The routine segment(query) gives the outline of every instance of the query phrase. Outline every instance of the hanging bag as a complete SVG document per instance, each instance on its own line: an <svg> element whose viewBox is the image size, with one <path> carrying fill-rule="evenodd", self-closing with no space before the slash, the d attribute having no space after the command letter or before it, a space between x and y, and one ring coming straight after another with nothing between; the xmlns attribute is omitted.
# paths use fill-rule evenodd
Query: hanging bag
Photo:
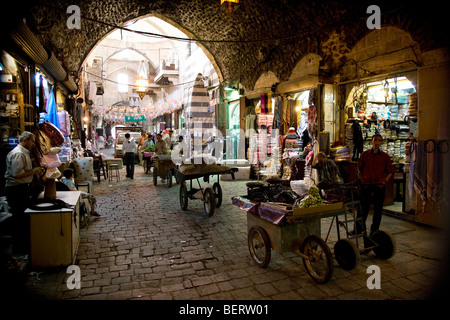
<svg viewBox="0 0 450 320"><path fill-rule="evenodd" d="M64 143L65 139L64 136L60 130L54 125L51 122L47 121L43 121L45 122L39 124L39 130L49 138L53 146L60 146Z"/></svg>

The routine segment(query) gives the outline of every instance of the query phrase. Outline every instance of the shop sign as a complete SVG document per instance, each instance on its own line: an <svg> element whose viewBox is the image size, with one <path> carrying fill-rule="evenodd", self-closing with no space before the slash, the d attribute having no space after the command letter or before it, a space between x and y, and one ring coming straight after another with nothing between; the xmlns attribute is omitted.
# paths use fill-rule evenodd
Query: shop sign
<svg viewBox="0 0 450 320"><path fill-rule="evenodd" d="M146 119L145 115L140 115L142 116L125 116L125 122L133 122L146 121Z"/></svg>

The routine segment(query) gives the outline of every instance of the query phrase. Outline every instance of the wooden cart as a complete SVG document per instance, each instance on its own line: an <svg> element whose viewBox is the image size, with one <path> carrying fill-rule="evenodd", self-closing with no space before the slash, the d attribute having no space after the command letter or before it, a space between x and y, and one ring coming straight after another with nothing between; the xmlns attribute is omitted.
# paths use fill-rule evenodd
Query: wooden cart
<svg viewBox="0 0 450 320"><path fill-rule="evenodd" d="M234 204L247 212L248 244L250 255L257 265L264 268L269 264L271 257L271 249L280 252L293 252L302 258L305 269L314 281L321 283L329 281L332 276L334 267L331 251L327 244L329 234L335 220L337 229L338 240L334 247L335 258L341 267L346 270L351 270L359 264L360 252L367 252L371 250L380 258L387 259L393 256L395 252L395 244L389 234L380 230L375 233L370 237L363 235L353 235L348 231L347 224L356 220L346 219L350 209L343 202L304 209L293 209L289 215L281 207L277 215L277 204L269 203L254 203L243 197L232 197ZM333 217L325 240L321 238L321 218ZM356 240L356 244L350 239L357 239L361 237L367 238L372 245L360 250ZM347 238L341 240L340 236L339 227L344 227L347 232Z"/></svg>
<svg viewBox="0 0 450 320"><path fill-rule="evenodd" d="M179 197L181 209L186 210L188 206L188 201L189 199L193 200L198 199L203 201L205 214L210 217L214 214L215 208L219 208L222 203L222 189L220 183L220 174L230 174L233 176L239 170L236 168L232 168L228 170L224 170L213 172L194 174L185 174L176 168L174 169L177 182L180 184L180 188ZM211 176L217 176L217 181L213 183L212 187L202 187L199 179L202 178L204 182L209 183ZM197 180L198 188L193 188L193 180ZM186 182L186 181L189 181L189 190Z"/></svg>
<svg viewBox="0 0 450 320"><path fill-rule="evenodd" d="M153 180L155 187L157 184L157 180L158 176L162 178L166 178L166 182L169 189L172 185L173 169L174 171L175 165L173 161L172 162L171 156L165 155L157 155L152 157L153 162L154 166L153 171Z"/></svg>

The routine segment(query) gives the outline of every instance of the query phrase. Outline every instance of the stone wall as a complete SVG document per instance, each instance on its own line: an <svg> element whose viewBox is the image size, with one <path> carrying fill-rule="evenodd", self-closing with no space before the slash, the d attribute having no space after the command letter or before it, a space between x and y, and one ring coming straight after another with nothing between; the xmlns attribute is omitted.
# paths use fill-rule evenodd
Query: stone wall
<svg viewBox="0 0 450 320"><path fill-rule="evenodd" d="M262 75L270 71L281 81L288 80L296 64L307 54L318 54L322 59L321 64L327 66L333 73L346 62L347 55L369 31L365 23L369 15L365 12L372 1L259 0L255 1L242 0L240 6L230 17L221 9L219 0L183 0L179 1L165 0L78 0L63 0L59 1L43 0L30 7L18 3L20 10L13 11L19 16L26 17L28 26L38 35L45 47L52 51L68 70L79 73L83 60L98 41L116 26L120 26L130 20L149 15L156 15L178 27L190 37L199 40L198 44L206 50L221 80L238 80L248 90L253 90L256 82ZM448 37L445 33L445 11L432 1L427 3L427 7L420 3L393 0L391 1L377 1L382 13L381 20L382 27L392 26L408 33L413 41L423 52L448 46ZM66 25L67 7L73 4L79 5L83 17L81 30L75 29L69 30Z"/></svg>

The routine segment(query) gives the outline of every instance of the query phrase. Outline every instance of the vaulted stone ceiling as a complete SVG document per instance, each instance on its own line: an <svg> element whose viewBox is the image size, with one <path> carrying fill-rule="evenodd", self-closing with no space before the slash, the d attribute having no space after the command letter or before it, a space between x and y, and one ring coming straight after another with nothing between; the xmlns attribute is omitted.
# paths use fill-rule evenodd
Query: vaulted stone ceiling
<svg viewBox="0 0 450 320"><path fill-rule="evenodd" d="M366 25L366 20L371 15L366 12L369 5L376 4L381 8L381 26L395 26L409 32L414 40L419 43L421 51L447 46L448 42L445 25L445 9L429 1L424 5L420 3L394 0L387 1L283 0L240 0L240 5L230 17L221 9L219 0L61 0L44 0L26 5L23 1L14 2L21 10L11 10L11 15L25 17L30 28L40 39L43 45L52 51L68 70L79 73L84 60L96 43L117 26L124 26L127 21L150 15L157 16L179 28L205 49L223 80L239 80L246 88L251 90L259 76L265 72L272 71L282 81L287 79L295 65L305 54L316 53L323 58L323 63L331 63L330 51L324 51L322 44L328 41L333 33L349 48L370 31ZM78 5L81 10L81 29L67 29L66 21L69 16L66 11L70 5Z"/></svg>

